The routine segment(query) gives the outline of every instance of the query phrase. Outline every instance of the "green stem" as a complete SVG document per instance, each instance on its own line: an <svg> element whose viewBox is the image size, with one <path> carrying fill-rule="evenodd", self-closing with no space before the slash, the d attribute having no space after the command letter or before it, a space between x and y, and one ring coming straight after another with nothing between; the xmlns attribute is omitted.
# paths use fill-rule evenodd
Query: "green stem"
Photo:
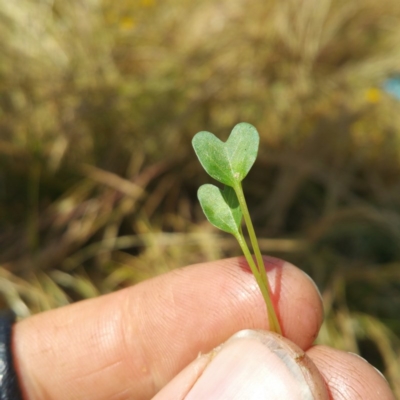
<svg viewBox="0 0 400 400"><path fill-rule="evenodd" d="M281 334L280 327L278 322L274 320L275 311L271 302L268 289L265 285L257 267L253 260L252 256L245 240L240 234L235 237L238 241L248 263L253 274L260 289L267 307L267 311L270 329L275 332Z"/></svg>
<svg viewBox="0 0 400 400"><path fill-rule="evenodd" d="M234 188L236 194L241 208L254 253L256 258L258 269L258 276L261 277L261 283L257 280L257 276L255 276L262 292L267 306L270 328L277 333L281 334L282 332L277 316L270 297L270 288L261 253L258 244L254 229L245 199L241 184L239 181ZM244 251L244 247L240 242L238 236L237 238L244 254L251 268L249 260ZM248 251L249 251L246 243L242 237L244 244ZM250 258L254 265L253 259L250 254Z"/></svg>
<svg viewBox="0 0 400 400"><path fill-rule="evenodd" d="M249 265L252 272L256 279L257 283L260 287L260 290L262 285L262 280L257 267L253 259L244 237L240 234L235 235L235 236Z"/></svg>

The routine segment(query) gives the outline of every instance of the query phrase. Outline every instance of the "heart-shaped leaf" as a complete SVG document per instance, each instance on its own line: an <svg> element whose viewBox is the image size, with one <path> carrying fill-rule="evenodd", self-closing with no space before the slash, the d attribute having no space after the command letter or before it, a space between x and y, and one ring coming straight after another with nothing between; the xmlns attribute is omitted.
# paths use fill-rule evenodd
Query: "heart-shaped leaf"
<svg viewBox="0 0 400 400"><path fill-rule="evenodd" d="M227 141L223 142L211 133L204 131L197 133L193 139L192 144L201 164L209 175L218 181L229 186L234 186L236 182L241 182L248 173L255 161L257 155L259 142L259 136L256 128L247 123L239 123L233 129Z"/></svg>
<svg viewBox="0 0 400 400"><path fill-rule="evenodd" d="M198 191L198 198L204 213L209 222L216 227L235 236L239 234L240 230L240 226L242 218L242 214L237 197L234 191L231 187L227 186L222 190L211 184L205 184L200 187Z"/></svg>

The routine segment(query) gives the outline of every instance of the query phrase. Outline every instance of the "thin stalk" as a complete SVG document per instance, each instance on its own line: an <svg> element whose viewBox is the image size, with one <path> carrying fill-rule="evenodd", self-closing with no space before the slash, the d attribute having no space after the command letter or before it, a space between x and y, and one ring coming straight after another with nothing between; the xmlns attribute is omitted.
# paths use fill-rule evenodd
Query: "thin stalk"
<svg viewBox="0 0 400 400"><path fill-rule="evenodd" d="M258 267L262 276L266 283L269 281L266 274L264 265L254 229L250 216L247 205L242 188L240 181L234 188L236 194L238 198L245 222L249 235L251 243L257 262Z"/></svg>
<svg viewBox="0 0 400 400"><path fill-rule="evenodd" d="M236 235L238 236L235 235L236 238L248 263L252 272L256 279L257 283L260 287L261 290L261 288L262 280L257 267L254 261L250 251L244 238L241 234Z"/></svg>
<svg viewBox="0 0 400 400"><path fill-rule="evenodd" d="M236 237L244 254L247 261L259 287L263 296L264 300L266 304L269 324L271 330L277 333L281 334L280 325L276 318L275 310L271 301L268 289L265 285L257 267L253 260L252 256L245 240L244 237L239 234Z"/></svg>
<svg viewBox="0 0 400 400"><path fill-rule="evenodd" d="M282 333L281 329L274 307L273 307L270 295L270 288L268 279L260 250L258 244L254 229L247 206L240 181L234 188L236 194L242 211L248 233L249 233L250 241L256 258L259 275L261 278L263 284L259 285L262 292L266 290L266 296L263 295L266 302L271 329L280 334ZM244 253L243 247L238 238L237 238L242 249ZM254 264L251 255L250 258ZM248 248L243 238L242 238L248 249ZM247 260L246 254L245 256Z"/></svg>

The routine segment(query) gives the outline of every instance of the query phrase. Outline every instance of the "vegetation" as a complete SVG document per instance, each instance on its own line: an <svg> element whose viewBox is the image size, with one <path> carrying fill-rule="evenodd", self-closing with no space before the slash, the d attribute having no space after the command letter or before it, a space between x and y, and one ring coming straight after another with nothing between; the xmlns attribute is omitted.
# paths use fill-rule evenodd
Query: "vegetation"
<svg viewBox="0 0 400 400"><path fill-rule="evenodd" d="M400 2L396 0L330 0L247 2L240 0L163 1L59 0L0 0L0 254L0 287L2 303L11 307L21 316L115 290L167 270L191 263L239 254L233 238L218 233L204 219L196 198L196 188L206 180L189 144L196 131L225 132L224 141L233 125L246 120L257 127L261 137L259 156L244 185L262 252L288 259L308 272L319 285L325 301L326 319L318 341L361 354L383 371L400 398L400 175L400 102L381 90L384 80L400 71Z"/></svg>
<svg viewBox="0 0 400 400"><path fill-rule="evenodd" d="M243 191L242 182L255 162L257 156L259 144L259 135L254 126L243 122L235 126L226 142L222 142L211 133L204 131L197 133L193 139L192 144L202 166L210 176L225 185L222 189L210 184L203 184L198 191L198 198L205 215L212 224L223 231L232 234L238 242L254 276L265 301L268 317L270 330L282 335L281 327L271 300L269 283L262 257ZM254 261L243 233L242 226L243 219L247 230L256 261Z"/></svg>

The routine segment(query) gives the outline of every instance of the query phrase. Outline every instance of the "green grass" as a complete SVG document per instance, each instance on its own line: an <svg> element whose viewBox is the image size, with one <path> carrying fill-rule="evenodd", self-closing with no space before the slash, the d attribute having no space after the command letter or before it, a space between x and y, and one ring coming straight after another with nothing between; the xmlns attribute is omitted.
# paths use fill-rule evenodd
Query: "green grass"
<svg viewBox="0 0 400 400"><path fill-rule="evenodd" d="M400 121L398 117L400 103L378 89L385 78L398 69L400 58L400 4L397 0L315 1L301 2L290 0L263 2L170 0L164 1L68 1L0 0L0 271L1 302L22 316L121 288L160 273L191 263L240 253L232 239L218 234L205 222L195 196L197 188L206 179L189 145L194 134L202 129L227 135L236 122L248 121L257 127L261 135L259 158L246 180L245 190L262 251L291 260L311 274L322 290L328 317L318 341L361 353L383 370L400 398L399 378L400 232Z"/></svg>

